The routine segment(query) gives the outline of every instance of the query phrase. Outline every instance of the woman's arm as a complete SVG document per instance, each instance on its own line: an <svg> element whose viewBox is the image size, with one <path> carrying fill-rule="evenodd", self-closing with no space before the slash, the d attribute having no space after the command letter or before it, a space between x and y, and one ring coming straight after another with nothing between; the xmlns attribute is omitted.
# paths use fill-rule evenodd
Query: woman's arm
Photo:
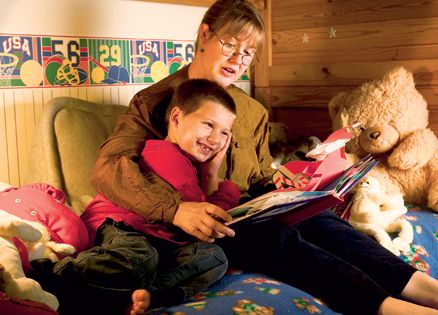
<svg viewBox="0 0 438 315"><path fill-rule="evenodd" d="M146 139L163 137L163 124L158 117L160 108L168 98L168 94L150 88L139 92L132 100L127 112L120 117L113 133L101 147L94 166L91 178L91 183L96 190L117 205L135 212L151 221L172 222L179 203L181 199L171 186L152 172L142 174L137 163L142 144Z"/></svg>

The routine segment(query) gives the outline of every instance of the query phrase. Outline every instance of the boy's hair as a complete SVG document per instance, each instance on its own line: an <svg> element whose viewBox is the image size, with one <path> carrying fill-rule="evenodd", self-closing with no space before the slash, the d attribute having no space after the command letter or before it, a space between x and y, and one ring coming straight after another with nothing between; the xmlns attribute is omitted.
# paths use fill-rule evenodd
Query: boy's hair
<svg viewBox="0 0 438 315"><path fill-rule="evenodd" d="M252 3L246 0L216 0L209 8L206 12L200 24L207 24L212 32L215 32L219 35L229 35L235 37L245 36L253 38L255 43L259 49L263 48L265 32L263 19L260 13ZM195 49L197 49L198 41L195 41Z"/></svg>
<svg viewBox="0 0 438 315"><path fill-rule="evenodd" d="M191 79L181 83L177 86L173 95L169 106L166 112L166 124L168 124L171 110L175 107L180 108L184 115L187 115L194 112L201 107L202 103L209 100L220 104L231 112L236 115L236 106L234 100L226 90L215 82L205 79Z"/></svg>

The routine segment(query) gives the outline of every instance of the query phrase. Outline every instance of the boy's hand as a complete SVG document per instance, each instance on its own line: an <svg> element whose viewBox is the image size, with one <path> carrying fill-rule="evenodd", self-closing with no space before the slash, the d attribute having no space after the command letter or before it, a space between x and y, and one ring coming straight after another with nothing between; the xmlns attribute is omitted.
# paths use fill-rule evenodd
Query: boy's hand
<svg viewBox="0 0 438 315"><path fill-rule="evenodd" d="M232 135L230 134L227 139L227 140L224 145L213 157L201 164L201 177L204 176L217 176L217 174L228 149L231 142Z"/></svg>
<svg viewBox="0 0 438 315"><path fill-rule="evenodd" d="M213 242L217 238L221 238L225 236L234 237L235 232L216 219L222 220L226 222L232 220L232 218L228 213L218 206L205 202L181 202L174 217L173 224L179 227L187 233L205 242Z"/></svg>

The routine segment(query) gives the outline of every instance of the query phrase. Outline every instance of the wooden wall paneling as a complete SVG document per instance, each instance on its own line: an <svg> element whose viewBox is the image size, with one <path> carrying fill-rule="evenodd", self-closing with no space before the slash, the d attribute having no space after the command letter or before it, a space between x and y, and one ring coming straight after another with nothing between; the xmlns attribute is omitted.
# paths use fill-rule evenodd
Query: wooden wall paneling
<svg viewBox="0 0 438 315"><path fill-rule="evenodd" d="M126 103L122 103L120 99L119 100L119 104L124 104L129 105L130 102L133 96L139 91L145 88L147 86L145 85L131 85L129 89L128 95L129 101L128 99Z"/></svg>
<svg viewBox="0 0 438 315"><path fill-rule="evenodd" d="M130 93L128 95L128 91L126 87L120 87L118 92L119 94L119 100L120 104L129 104L129 102L132 96ZM131 92L132 94L132 89Z"/></svg>
<svg viewBox="0 0 438 315"><path fill-rule="evenodd" d="M276 87L270 88L271 95L270 96L272 108L279 107L302 107L323 108L327 106L331 98L341 92L348 92L358 87L355 84L350 86L298 86ZM417 86L416 89L422 94L426 101L429 109L438 107L438 86Z"/></svg>
<svg viewBox="0 0 438 315"><path fill-rule="evenodd" d="M270 106L267 106L268 110L272 107L271 96L271 87L256 87L254 90L254 96L257 100L263 104L267 104Z"/></svg>
<svg viewBox="0 0 438 315"><path fill-rule="evenodd" d="M397 66L402 66L414 74L415 86L438 85L438 59L431 59L429 60L415 60L393 61L367 62L354 62L313 64L292 63L285 65L275 65L269 68L269 72L270 82L271 86L287 86L291 85L310 86L314 85L318 86L337 85L358 85L366 81L382 78L385 73Z"/></svg>
<svg viewBox="0 0 438 315"><path fill-rule="evenodd" d="M79 89L81 88L77 87L70 87L69 90L69 97L78 98L79 96Z"/></svg>
<svg viewBox="0 0 438 315"><path fill-rule="evenodd" d="M329 1L325 0L276 0L272 2L273 10L273 28L278 31L292 29L311 27L317 27L350 24L354 20L356 23L377 22L384 20L407 19L418 19L430 17L436 17L436 12L438 12L438 0L419 1L403 0L369 0L365 1L361 0L333 0Z"/></svg>
<svg viewBox="0 0 438 315"><path fill-rule="evenodd" d="M51 88L52 92L52 97L54 98L59 97L63 96L62 95L61 91L62 92L60 87L55 87L57 88Z"/></svg>
<svg viewBox="0 0 438 315"><path fill-rule="evenodd" d="M6 112L4 100L4 93L0 89L0 181L10 183L9 168L9 164L8 162L9 160L7 142L6 115Z"/></svg>
<svg viewBox="0 0 438 315"><path fill-rule="evenodd" d="M272 59L273 65L287 65L291 63L303 64L304 63L328 63L357 62L362 60L364 62L394 61L415 60L425 60L434 59L438 54L438 44L430 44L428 45L418 45L414 47L409 46L399 47L373 47L362 49L355 49L354 45L350 49L335 51L337 50L315 51L310 50L306 51L296 52L294 51L282 53L273 53Z"/></svg>
<svg viewBox="0 0 438 315"><path fill-rule="evenodd" d="M271 105L273 108L278 107L302 107L323 108L327 107L328 101L337 94L342 91L350 91L356 87L354 86L288 86L284 87L271 87Z"/></svg>
<svg viewBox="0 0 438 315"><path fill-rule="evenodd" d="M331 122L327 108L323 107L272 107L272 119L275 121L284 123L288 129L288 138L292 140L300 136L306 136L314 135L323 140L328 136L331 131ZM434 131L435 134L438 135L438 105L429 106L429 128Z"/></svg>
<svg viewBox="0 0 438 315"><path fill-rule="evenodd" d="M322 140L323 140L331 133L331 123L327 108L308 108L286 107L277 107L272 109L272 120L283 123L287 126L288 139L292 141L297 138L300 137L316 136Z"/></svg>
<svg viewBox="0 0 438 315"><path fill-rule="evenodd" d="M38 123L40 117L42 113L44 105L43 100L43 89L33 89L32 91L33 97L34 115L34 120L35 124Z"/></svg>
<svg viewBox="0 0 438 315"><path fill-rule="evenodd" d="M6 136L8 160L9 176L9 184L18 187L20 184L19 164L18 149L17 136L16 123L16 116L15 112L16 110L14 100L14 95L12 90L4 90L3 94L4 96L5 121L6 131Z"/></svg>
<svg viewBox="0 0 438 315"><path fill-rule="evenodd" d="M79 88L78 94L78 98L83 100L87 100L87 89L84 87L80 87L82 88Z"/></svg>
<svg viewBox="0 0 438 315"><path fill-rule="evenodd" d="M120 104L119 97L119 88L117 87L111 87L110 89L111 99L111 103L114 104Z"/></svg>
<svg viewBox="0 0 438 315"><path fill-rule="evenodd" d="M23 102L25 111L25 140L26 138L25 146L26 144L25 152L19 151L20 159L20 183L23 183L25 178L23 177L27 174L28 162L29 158L32 158L29 156L31 141L32 143L33 134L36 123L35 118L34 97L32 89L22 89L23 98ZM15 101L18 101L17 97Z"/></svg>
<svg viewBox="0 0 438 315"><path fill-rule="evenodd" d="M325 123L321 125L318 123L329 121L328 112L328 104L331 98L341 91L350 91L357 86L331 87L317 86L293 87L287 87L271 88L272 111L271 116L273 120L283 122L287 125L299 123L299 128L293 128L289 130L289 136L293 138L294 132L303 133L315 132L319 135L324 134L324 126L331 126ZM427 86L425 87L417 87L417 89L423 96L428 104L429 114L429 126L438 136L438 86ZM315 123L310 119L298 115L308 115L309 113L317 118ZM317 116L327 116L326 119ZM331 130L327 129L325 135ZM299 132L300 128L304 129Z"/></svg>
<svg viewBox="0 0 438 315"><path fill-rule="evenodd" d="M43 105L44 107L46 103L47 105L47 102L51 100L53 97L52 90L54 89L49 88L45 89L43 89Z"/></svg>
<svg viewBox="0 0 438 315"><path fill-rule="evenodd" d="M255 87L265 87L269 86L269 68L272 64L272 46L271 33L272 35L271 20L272 15L271 6L271 0L267 0L264 8L260 10L262 16L264 20L265 30L265 44L262 50L258 52L258 57L253 66L252 71L253 71L252 75L254 78L253 82ZM269 104L268 102L263 104Z"/></svg>
<svg viewBox="0 0 438 315"><path fill-rule="evenodd" d="M103 93L103 103L106 104L111 104L112 102L111 89L109 88L104 88L106 89L102 89Z"/></svg>
<svg viewBox="0 0 438 315"><path fill-rule="evenodd" d="M414 74L417 90L422 93L428 103L430 126L438 135L438 0L415 1L401 0L387 0L383 2L378 0L329 0L274 0L272 4L272 64L263 76L269 78L269 85L255 86L255 97L272 106L271 117L275 120L285 122L289 127L289 137L303 134L326 135L332 130L327 108L330 98L343 91L350 91L366 81L382 78L385 73L396 66L403 66Z"/></svg>
<svg viewBox="0 0 438 315"><path fill-rule="evenodd" d="M438 54L438 44L436 40L438 36L438 17L419 19L395 20L371 23L355 24L336 26L336 37L329 38L330 28L322 27L288 30L280 30L273 29L272 39L273 65L296 63L316 63L327 62L336 63L342 62L404 60L411 59L435 59ZM303 37L308 36L307 42Z"/></svg>
<svg viewBox="0 0 438 315"><path fill-rule="evenodd" d="M71 88L69 87L62 87L64 88L60 88L54 89L59 91L57 95L57 96L68 97L70 96L70 92Z"/></svg>
<svg viewBox="0 0 438 315"><path fill-rule="evenodd" d="M103 103L103 92L101 87L87 87L87 100L93 102L99 103Z"/></svg>
<svg viewBox="0 0 438 315"><path fill-rule="evenodd" d="M13 103L15 107L15 121L11 124L15 123L16 135L17 150L19 173L19 180L18 185L23 181L26 170L26 168L28 157L28 152L29 142L27 136L27 129L32 128L28 124L26 112L29 107L27 105L24 100L24 90L17 90L13 92ZM32 116L32 125L33 123L33 114ZM12 124L10 128L13 128Z"/></svg>
<svg viewBox="0 0 438 315"><path fill-rule="evenodd" d="M138 92L143 89L147 87L148 86L142 85L144 86L139 85L141 86L135 86L134 89L134 95L137 91Z"/></svg>

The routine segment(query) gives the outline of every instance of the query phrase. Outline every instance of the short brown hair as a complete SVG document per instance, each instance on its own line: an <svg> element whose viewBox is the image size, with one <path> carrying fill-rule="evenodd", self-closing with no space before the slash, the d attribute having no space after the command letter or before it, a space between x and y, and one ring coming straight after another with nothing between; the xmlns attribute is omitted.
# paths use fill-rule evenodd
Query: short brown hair
<svg viewBox="0 0 438 315"><path fill-rule="evenodd" d="M175 107L180 108L184 115L187 115L194 112L201 107L202 103L209 100L220 104L231 112L236 116L236 106L234 100L226 90L218 84L212 81L205 79L190 79L179 84L174 91L170 104L166 112L166 123L168 123L171 110Z"/></svg>
<svg viewBox="0 0 438 315"><path fill-rule="evenodd" d="M211 32L215 32L219 35L230 35L234 37L244 36L248 38L252 36L257 47L262 48L264 41L265 30L263 20L258 10L253 4L246 0L217 0L206 12L200 24L205 24L209 26ZM197 49L198 41L195 44L195 49Z"/></svg>

